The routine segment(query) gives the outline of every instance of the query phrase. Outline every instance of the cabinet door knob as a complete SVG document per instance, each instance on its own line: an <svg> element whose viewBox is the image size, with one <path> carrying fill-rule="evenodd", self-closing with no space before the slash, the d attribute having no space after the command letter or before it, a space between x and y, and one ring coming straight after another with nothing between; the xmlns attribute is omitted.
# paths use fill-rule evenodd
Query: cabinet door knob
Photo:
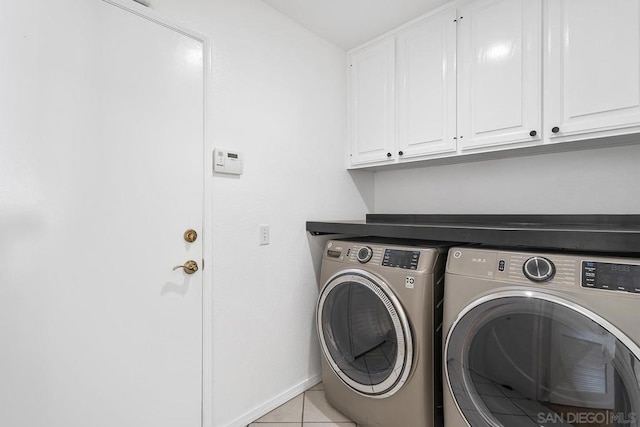
<svg viewBox="0 0 640 427"><path fill-rule="evenodd" d="M389 158L393 155L389 152L387 154L388 159Z"/></svg>
<svg viewBox="0 0 640 427"><path fill-rule="evenodd" d="M552 130L553 133L558 133L560 131L559 127L555 126L557 127L553 127Z"/></svg>
<svg viewBox="0 0 640 427"><path fill-rule="evenodd" d="M537 131L536 130L532 130L529 134L531 137L535 137L537 135Z"/></svg>
<svg viewBox="0 0 640 427"><path fill-rule="evenodd" d="M403 155L403 151L399 151L398 153L401 157Z"/></svg>

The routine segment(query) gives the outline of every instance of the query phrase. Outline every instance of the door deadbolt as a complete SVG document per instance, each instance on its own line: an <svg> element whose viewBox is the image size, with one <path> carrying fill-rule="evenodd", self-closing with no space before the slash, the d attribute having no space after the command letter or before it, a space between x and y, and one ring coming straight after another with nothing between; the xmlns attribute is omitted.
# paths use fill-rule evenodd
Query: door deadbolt
<svg viewBox="0 0 640 427"><path fill-rule="evenodd" d="M174 267L173 269L174 271L180 268L184 268L183 269L186 274L192 274L198 271L198 266L195 260L189 260L184 263L184 265L179 265Z"/></svg>
<svg viewBox="0 0 640 427"><path fill-rule="evenodd" d="M192 229L189 229L184 232L184 236L183 236L185 241L191 243L195 242L198 236L196 231Z"/></svg>

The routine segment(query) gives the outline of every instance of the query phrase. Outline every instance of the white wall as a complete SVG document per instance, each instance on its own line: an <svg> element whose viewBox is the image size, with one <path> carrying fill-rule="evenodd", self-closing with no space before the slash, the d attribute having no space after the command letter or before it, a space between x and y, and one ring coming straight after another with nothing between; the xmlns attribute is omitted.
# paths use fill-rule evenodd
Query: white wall
<svg viewBox="0 0 640 427"><path fill-rule="evenodd" d="M404 170L380 172L375 174L375 213L464 214L640 214L640 146L627 146L520 157Z"/></svg>
<svg viewBox="0 0 640 427"><path fill-rule="evenodd" d="M312 219L363 219L373 200L365 200L373 188L358 191L351 175L345 171L343 150L345 145L345 52L301 28L259 0L152 0L153 9L208 36L213 44L213 90L211 116L213 146L241 150L245 156L245 172L240 178L213 176L213 235L214 253L206 261L213 272L214 303L214 426L243 425L293 394L321 372L313 318L317 289L315 270L318 266L319 244L305 232L305 221ZM258 228L259 224L270 224L271 246L258 246Z"/></svg>

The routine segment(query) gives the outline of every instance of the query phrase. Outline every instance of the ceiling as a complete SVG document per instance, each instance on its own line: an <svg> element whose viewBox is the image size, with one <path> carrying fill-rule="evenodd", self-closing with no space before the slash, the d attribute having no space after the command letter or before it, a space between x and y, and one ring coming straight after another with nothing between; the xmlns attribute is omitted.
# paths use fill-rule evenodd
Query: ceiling
<svg viewBox="0 0 640 427"><path fill-rule="evenodd" d="M262 0L267 4L271 6L309 30L336 45L347 50L390 30L426 12L444 4L447 0Z"/></svg>

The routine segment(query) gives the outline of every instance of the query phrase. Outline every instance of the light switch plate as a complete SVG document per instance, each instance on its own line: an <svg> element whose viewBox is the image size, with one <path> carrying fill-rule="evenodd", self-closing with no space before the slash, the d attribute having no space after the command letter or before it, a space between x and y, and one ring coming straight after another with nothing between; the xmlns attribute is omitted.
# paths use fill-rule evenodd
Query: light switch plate
<svg viewBox="0 0 640 427"><path fill-rule="evenodd" d="M260 225L259 230L259 244L262 245L270 245L269 226L267 225Z"/></svg>

